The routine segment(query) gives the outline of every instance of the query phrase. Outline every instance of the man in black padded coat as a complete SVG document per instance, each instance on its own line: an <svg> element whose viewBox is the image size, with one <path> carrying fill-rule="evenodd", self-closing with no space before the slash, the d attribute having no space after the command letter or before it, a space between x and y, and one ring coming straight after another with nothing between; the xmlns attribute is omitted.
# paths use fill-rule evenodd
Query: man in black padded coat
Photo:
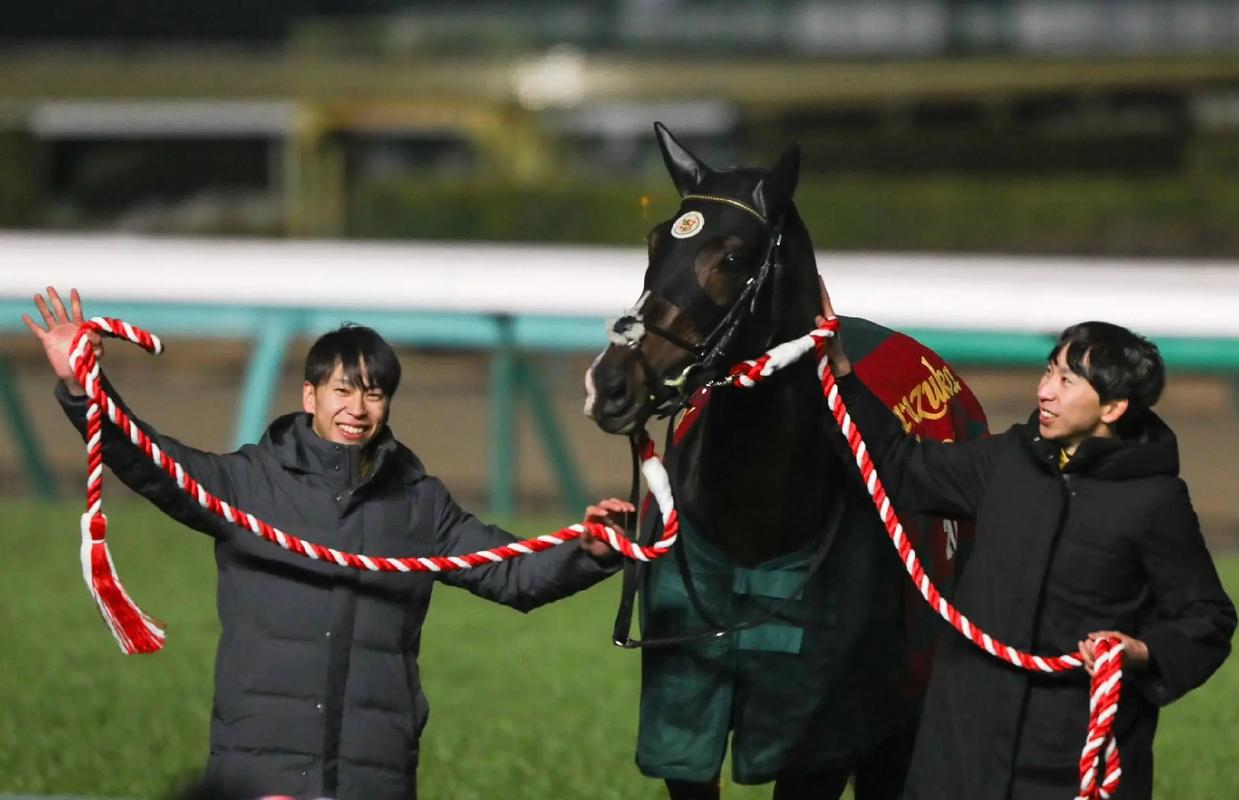
<svg viewBox="0 0 1239 800"><path fill-rule="evenodd" d="M921 511L976 521L975 550L957 589L955 604L980 629L1032 655L1060 655L1080 648L1091 671L1095 639L1115 635L1126 645L1122 696L1115 727L1123 771L1115 800L1152 797L1153 738L1160 708L1204 682L1226 659L1237 618L1206 548L1180 470L1175 435L1151 409L1164 386L1164 367L1154 344L1122 327L1089 321L1066 329L1052 350L1037 392L1038 408L1029 421L990 438L967 443L922 442L905 435L898 422L852 373L842 342L832 341L831 364L841 395L865 441L896 510ZM930 800L1037 800L1075 797L1079 787L1078 765L1089 717L1089 680L1083 669L1060 675L1033 674L987 654L953 631L945 631L935 663L903 797ZM824 308L834 315L823 287Z"/></svg>
<svg viewBox="0 0 1239 800"><path fill-rule="evenodd" d="M221 626L206 778L213 786L234 787L250 795L272 794L366 800L415 798L419 737L429 715L417 664L422 626L436 579L525 612L594 584L618 569L618 559L606 543L587 534L579 542L494 565L438 574L360 572L291 554L204 510L111 425L103 424L104 460L117 476L175 520L215 538L218 612ZM275 419L259 443L225 455L203 452L142 427L162 449L219 498L282 529L322 545L359 553L393 556L456 556L511 543L515 537L466 513L386 424L390 401L399 383L400 365L391 347L372 329L348 325L321 336L306 356L303 411ZM46 328L25 317L60 381L55 393L71 422L84 434L87 402L68 365L68 348L82 319L80 299L73 291L70 313L52 288L34 300ZM611 524L609 513L631 510L627 503L609 499L587 509L587 519Z"/></svg>

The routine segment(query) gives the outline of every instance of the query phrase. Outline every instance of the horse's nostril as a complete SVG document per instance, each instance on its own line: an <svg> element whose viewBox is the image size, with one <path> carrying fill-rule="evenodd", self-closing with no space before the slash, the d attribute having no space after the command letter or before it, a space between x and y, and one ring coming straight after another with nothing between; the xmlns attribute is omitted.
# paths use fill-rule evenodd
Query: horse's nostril
<svg viewBox="0 0 1239 800"><path fill-rule="evenodd" d="M621 382L604 388L603 397L608 400L616 400L625 398L628 394L626 385Z"/></svg>
<svg viewBox="0 0 1239 800"><path fill-rule="evenodd" d="M627 394L627 384L623 375L617 372L609 372L596 376L596 381L600 394L607 399L615 399L623 397Z"/></svg>

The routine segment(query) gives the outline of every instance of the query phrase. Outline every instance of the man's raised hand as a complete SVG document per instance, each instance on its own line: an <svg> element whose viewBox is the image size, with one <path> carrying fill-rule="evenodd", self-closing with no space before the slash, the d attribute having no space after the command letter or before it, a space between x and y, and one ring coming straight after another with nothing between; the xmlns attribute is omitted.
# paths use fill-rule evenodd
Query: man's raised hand
<svg viewBox="0 0 1239 800"><path fill-rule="evenodd" d="M34 303L46 327L39 325L28 313L22 316L23 321L44 347L46 357L55 374L74 395L81 395L85 392L78 384L69 363L70 348L80 326L84 321L80 296L76 289L70 291L70 307L68 311L54 286L46 289L47 300L40 294L34 294ZM89 336L96 358L100 360L103 356L102 337L92 332Z"/></svg>

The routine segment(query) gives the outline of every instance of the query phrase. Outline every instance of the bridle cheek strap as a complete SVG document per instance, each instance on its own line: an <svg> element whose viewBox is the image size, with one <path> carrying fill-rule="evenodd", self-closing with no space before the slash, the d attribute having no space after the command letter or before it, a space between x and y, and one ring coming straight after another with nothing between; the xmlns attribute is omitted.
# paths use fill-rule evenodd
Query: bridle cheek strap
<svg viewBox="0 0 1239 800"><path fill-rule="evenodd" d="M754 315L764 292L770 291L771 320L776 319L780 304L776 287L782 273L781 253L783 218L771 227L766 217L752 207L733 199L709 195L686 195L683 199L722 203L739 208L755 216L769 232L763 260L753 277L749 278L738 297L726 308L718 305L705 293L691 270L680 270L663 286L658 287L658 295L685 313L697 328L711 330L700 343L694 343L645 319L644 308L655 289L647 287L635 304L607 325L608 339L612 344L630 349L644 372L645 393L654 407L654 416L668 416L687 404L698 389L715 384L723 375L715 373L718 364L724 359L743 325ZM647 334L652 334L693 356L693 360L674 377L660 376L640 347ZM772 326L762 349L769 346L775 334Z"/></svg>

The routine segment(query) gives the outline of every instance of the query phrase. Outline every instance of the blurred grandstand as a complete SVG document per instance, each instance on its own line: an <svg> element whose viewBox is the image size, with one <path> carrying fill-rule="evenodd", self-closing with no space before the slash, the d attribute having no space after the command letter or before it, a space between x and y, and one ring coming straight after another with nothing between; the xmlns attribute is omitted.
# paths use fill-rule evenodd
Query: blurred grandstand
<svg viewBox="0 0 1239 800"><path fill-rule="evenodd" d="M761 163L794 138L803 144L806 178L800 201L821 246L839 248L1008 250L1229 256L1239 252L1233 175L1239 170L1239 5L1229 0L761 0L613 0L609 2L400 2L396 0L247 3L213 0L174 10L154 1L96 3L76 2L19 6L0 26L0 225L198 233L632 242L641 238L638 198L666 199L649 121L662 118L710 161ZM972 224L967 198L977 184L1016 215L981 228ZM583 207L590 218L564 227L562 217Z"/></svg>
<svg viewBox="0 0 1239 800"><path fill-rule="evenodd" d="M638 246L649 226L675 207L649 128L659 118L713 165L769 162L792 139L803 145L799 204L820 249L1236 258L1239 252L1239 1L1209 0L613 0L607 2L332 0L210 0L173 7L155 0L69 1L11 8L0 22L0 228L173 234L605 243ZM575 415L581 364L553 357L543 365L560 417ZM443 385L481 399L490 379L484 360L443 362ZM39 406L37 353L9 339L9 368L28 406ZM1234 420L1228 378L1197 385L1212 417ZM477 465L459 465L466 496L481 497L487 478ZM521 456L522 490L535 497L554 493ZM204 431L205 444L227 445L229 429ZM585 425L577 425L568 441L598 443ZM443 445L449 473L462 448ZM245 354L239 350L224 373L242 371ZM295 383L295 364L284 364L283 381ZM73 449L58 472L77 463Z"/></svg>

